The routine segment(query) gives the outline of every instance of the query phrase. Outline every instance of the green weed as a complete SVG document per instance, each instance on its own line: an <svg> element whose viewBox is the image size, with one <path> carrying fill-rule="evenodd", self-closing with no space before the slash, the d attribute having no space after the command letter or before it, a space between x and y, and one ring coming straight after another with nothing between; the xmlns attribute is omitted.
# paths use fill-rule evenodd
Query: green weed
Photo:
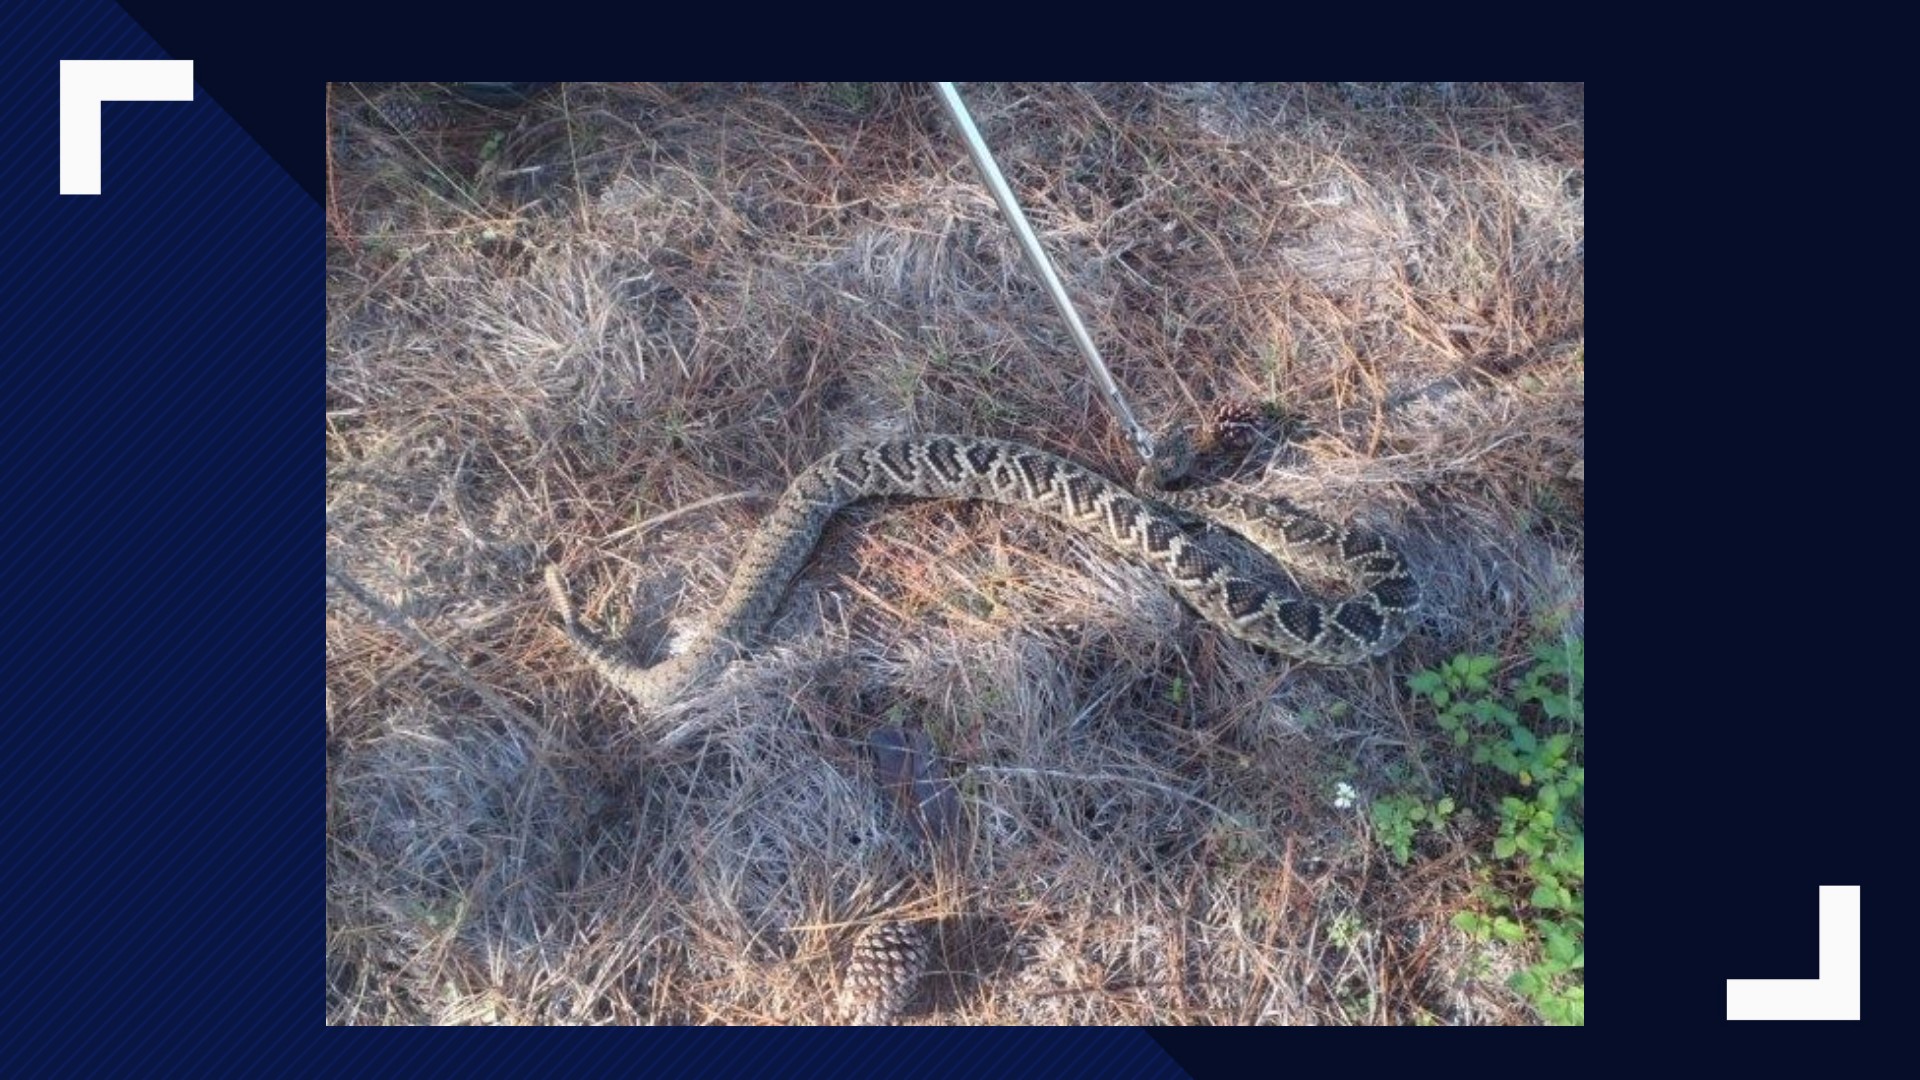
<svg viewBox="0 0 1920 1080"><path fill-rule="evenodd" d="M1582 1025L1584 1016L1584 643L1578 639L1535 645L1532 665L1515 677L1500 682L1495 657L1464 655L1408 678L1409 688L1434 708L1438 725L1473 764L1494 770L1492 813L1498 824L1478 900L1486 911L1460 911L1453 924L1479 941L1526 949L1538 958L1508 981L1549 1023ZM1450 796L1430 805L1412 795L1397 793L1374 800L1372 815L1379 841L1404 864L1418 827L1440 828L1454 807Z"/></svg>

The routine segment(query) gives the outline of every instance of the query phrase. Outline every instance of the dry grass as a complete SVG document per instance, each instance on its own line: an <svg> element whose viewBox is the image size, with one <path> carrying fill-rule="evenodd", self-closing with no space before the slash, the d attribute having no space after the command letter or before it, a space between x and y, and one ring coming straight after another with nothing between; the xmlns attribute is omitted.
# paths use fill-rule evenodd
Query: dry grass
<svg viewBox="0 0 1920 1080"><path fill-rule="evenodd" d="M1501 982L1503 960L1452 929L1486 834L1464 820L1403 869L1382 856L1363 813L1332 805L1338 779L1369 793L1459 781L1455 763L1411 704L1403 676L1465 649L1516 655L1536 633L1583 630L1584 105L1581 87L1439 84L962 87L980 124L1143 419L1165 425L1231 396L1281 403L1293 437L1261 448L1229 481L1383 527L1400 539L1427 584L1431 615L1395 655L1356 670L1294 666L1215 633L1145 571L1042 519L978 504L863 508L832 528L762 651L668 719L638 717L574 658L545 609L538 568L559 559L588 617L646 649L659 611L688 624L719 597L757 500L840 440L879 433L955 431L1027 440L1126 478L1135 462L928 88L914 85L643 86L567 84L512 112L438 100L436 88L340 84L331 89L327 419L328 1022L827 1023L838 962L857 927L886 910L941 918L933 976L908 1020L939 1023L1515 1023L1532 1014ZM896 888L922 861L875 787L861 749L872 728L922 725L949 760L967 810L958 866L933 888Z"/></svg>

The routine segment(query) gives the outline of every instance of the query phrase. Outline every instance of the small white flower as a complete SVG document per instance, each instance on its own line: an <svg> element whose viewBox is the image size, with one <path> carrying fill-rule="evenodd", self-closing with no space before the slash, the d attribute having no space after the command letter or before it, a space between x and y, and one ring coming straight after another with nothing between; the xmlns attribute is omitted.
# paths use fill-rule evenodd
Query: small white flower
<svg viewBox="0 0 1920 1080"><path fill-rule="evenodd" d="M1335 791L1334 806L1339 809L1347 809L1353 806L1357 797L1357 792L1351 784L1345 781L1336 782Z"/></svg>

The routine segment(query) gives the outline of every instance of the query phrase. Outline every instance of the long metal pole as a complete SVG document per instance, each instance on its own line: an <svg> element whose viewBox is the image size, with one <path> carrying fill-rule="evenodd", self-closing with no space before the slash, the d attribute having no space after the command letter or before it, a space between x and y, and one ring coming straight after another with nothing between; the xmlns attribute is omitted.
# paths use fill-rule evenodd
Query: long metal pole
<svg viewBox="0 0 1920 1080"><path fill-rule="evenodd" d="M941 100L962 134L971 156L1003 214L1011 224L1027 258L1045 286L1106 397L1143 460L1151 461L1155 455L1151 435L1137 420L1103 360L1047 256L952 83L934 83Z"/></svg>

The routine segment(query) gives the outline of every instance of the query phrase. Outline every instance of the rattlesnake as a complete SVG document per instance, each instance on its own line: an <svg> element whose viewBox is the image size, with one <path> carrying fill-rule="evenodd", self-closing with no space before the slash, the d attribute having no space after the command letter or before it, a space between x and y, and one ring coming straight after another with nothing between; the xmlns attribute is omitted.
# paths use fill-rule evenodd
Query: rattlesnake
<svg viewBox="0 0 1920 1080"><path fill-rule="evenodd" d="M546 567L546 584L570 640L602 677L647 708L668 707L739 655L763 629L835 512L861 499L895 496L978 499L1011 505L1056 519L1154 567L1195 611L1227 633L1288 656L1329 665L1358 663L1386 653L1405 636L1420 605L1420 587L1401 554L1375 533L1333 525L1292 505L1210 490L1166 491L1156 486L1179 470L1144 471L1138 484L1152 493L1141 495L1062 457L1016 442L956 435L888 439L846 446L817 461L794 479L742 554L730 587L707 628L682 654L647 668L628 661L578 620L557 566ZM1190 528L1223 525L1270 555L1274 569L1250 574L1219 554L1220 537L1196 538ZM1289 582L1289 574L1343 583L1345 598L1329 601L1314 598Z"/></svg>

